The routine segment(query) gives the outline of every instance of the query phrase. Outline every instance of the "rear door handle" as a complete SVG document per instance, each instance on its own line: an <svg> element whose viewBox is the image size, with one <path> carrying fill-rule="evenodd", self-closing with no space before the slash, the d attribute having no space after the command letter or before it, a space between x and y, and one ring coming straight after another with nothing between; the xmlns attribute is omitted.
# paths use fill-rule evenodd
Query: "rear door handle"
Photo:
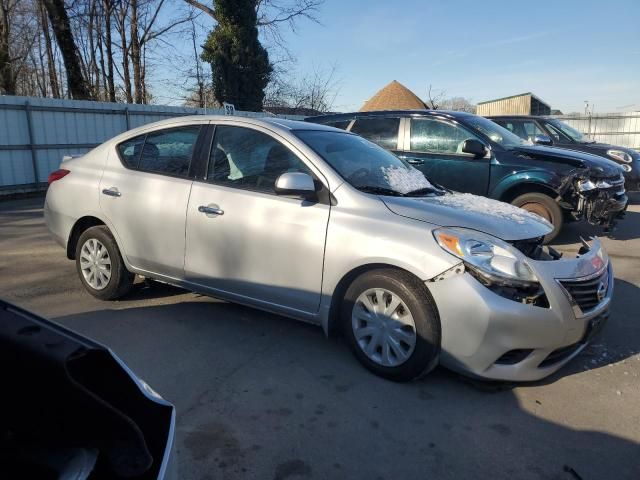
<svg viewBox="0 0 640 480"><path fill-rule="evenodd" d="M216 206L210 205L212 206L199 206L198 209L199 212L204 213L208 215L223 215L224 211L217 206Z"/></svg>
<svg viewBox="0 0 640 480"><path fill-rule="evenodd" d="M120 197L121 195L117 188L113 187L110 188L102 190L102 193L108 196L116 197Z"/></svg>

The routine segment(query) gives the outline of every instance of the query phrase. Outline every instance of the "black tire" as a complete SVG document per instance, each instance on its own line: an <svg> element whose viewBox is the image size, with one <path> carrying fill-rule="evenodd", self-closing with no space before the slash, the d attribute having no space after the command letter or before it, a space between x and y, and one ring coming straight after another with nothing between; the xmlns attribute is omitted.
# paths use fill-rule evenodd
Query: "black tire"
<svg viewBox="0 0 640 480"><path fill-rule="evenodd" d="M427 374L437 365L441 346L441 327L436 307L428 289L419 279L407 272L393 269L377 269L366 272L355 279L346 291L342 304L341 313L341 318L344 334L354 354L363 365L372 372L382 377L395 381L410 381ZM416 341L414 349L408 359L399 365L390 367L377 363L368 357L357 342L352 325L352 314L358 298L361 294L372 288L382 288L394 293L404 302L412 315L415 325Z"/></svg>
<svg viewBox="0 0 640 480"><path fill-rule="evenodd" d="M526 210L541 216L550 222L554 228L544 239L545 245L555 239L561 230L564 223L564 216L562 210L556 201L545 193L533 192L520 195L511 202L515 206L520 207Z"/></svg>
<svg viewBox="0 0 640 480"><path fill-rule="evenodd" d="M115 240L109 230L106 226L94 226L84 231L80 236L77 243L75 255L76 267L80 280L87 291L93 296L102 300L114 300L122 297L128 293L132 288L135 276L127 270ZM82 248L89 239L94 239L101 243L107 250L111 264L110 265L110 277L105 286L99 289L94 288L85 278L81 266L81 262Z"/></svg>

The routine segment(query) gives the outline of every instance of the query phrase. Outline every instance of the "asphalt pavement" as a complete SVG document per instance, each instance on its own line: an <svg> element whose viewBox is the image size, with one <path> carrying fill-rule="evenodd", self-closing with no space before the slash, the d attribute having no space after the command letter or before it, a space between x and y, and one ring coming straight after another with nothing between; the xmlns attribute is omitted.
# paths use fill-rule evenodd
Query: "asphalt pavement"
<svg viewBox="0 0 640 480"><path fill-rule="evenodd" d="M47 234L42 215L42 197L0 202L0 297L54 320L110 346L141 377L177 407L177 456L181 479L465 479L640 479L640 195L636 195L627 215L612 238L603 239L614 265L616 291L610 321L596 341L561 371L539 383L515 385L496 385L469 381L440 367L418 383L397 384L375 377L360 366L340 339L326 339L320 328L159 284L139 283L132 294L120 302L100 302L83 291L73 264ZM577 251L578 236L601 235L600 228L571 223L555 244L567 254Z"/></svg>

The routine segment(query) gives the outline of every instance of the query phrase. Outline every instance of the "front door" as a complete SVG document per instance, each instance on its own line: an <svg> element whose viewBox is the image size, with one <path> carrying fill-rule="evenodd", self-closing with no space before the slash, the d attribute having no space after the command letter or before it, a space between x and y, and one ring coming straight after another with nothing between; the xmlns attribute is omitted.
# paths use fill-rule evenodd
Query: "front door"
<svg viewBox="0 0 640 480"><path fill-rule="evenodd" d="M249 128L223 125L216 127L205 181L194 182L187 212L185 272L187 280L240 301L256 302L264 307L283 306L300 312L313 313L319 311L325 240L330 205L275 195L274 182L280 174L287 172L312 173L311 169L288 147L265 132Z"/></svg>
<svg viewBox="0 0 640 480"><path fill-rule="evenodd" d="M410 140L406 150L399 155L425 174L429 180L455 191L472 193L479 195L486 195L488 191L490 168L490 158L475 158L471 155L462 152L462 143L469 138L484 142L464 127L446 120L435 118L412 118L410 122Z"/></svg>
<svg viewBox="0 0 640 480"><path fill-rule="evenodd" d="M120 241L123 252L131 265L138 269L177 278L182 277L184 261L185 231L185 216L192 183L189 172L192 155L201 129L201 125L188 125L148 133L122 142L117 147L117 158L110 158L100 183L100 207L113 226Z"/></svg>

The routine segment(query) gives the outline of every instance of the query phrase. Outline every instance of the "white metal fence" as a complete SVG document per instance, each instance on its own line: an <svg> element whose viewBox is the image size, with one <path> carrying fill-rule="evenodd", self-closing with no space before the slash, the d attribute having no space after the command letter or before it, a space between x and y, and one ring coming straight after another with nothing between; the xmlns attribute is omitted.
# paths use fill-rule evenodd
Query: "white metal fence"
<svg viewBox="0 0 640 480"><path fill-rule="evenodd" d="M48 174L58 167L63 155L84 153L110 138L127 130L152 122L172 117L197 114L224 114L224 110L148 105L139 105L10 96L0 96L0 195L13 192L36 190L44 187ZM258 117L269 114L252 112L236 112L236 115ZM301 116L287 116L287 118L301 119Z"/></svg>
<svg viewBox="0 0 640 480"><path fill-rule="evenodd" d="M585 134L597 142L606 143L632 148L640 150L640 112L632 113L602 114L579 116L556 116L552 117L563 121Z"/></svg>

